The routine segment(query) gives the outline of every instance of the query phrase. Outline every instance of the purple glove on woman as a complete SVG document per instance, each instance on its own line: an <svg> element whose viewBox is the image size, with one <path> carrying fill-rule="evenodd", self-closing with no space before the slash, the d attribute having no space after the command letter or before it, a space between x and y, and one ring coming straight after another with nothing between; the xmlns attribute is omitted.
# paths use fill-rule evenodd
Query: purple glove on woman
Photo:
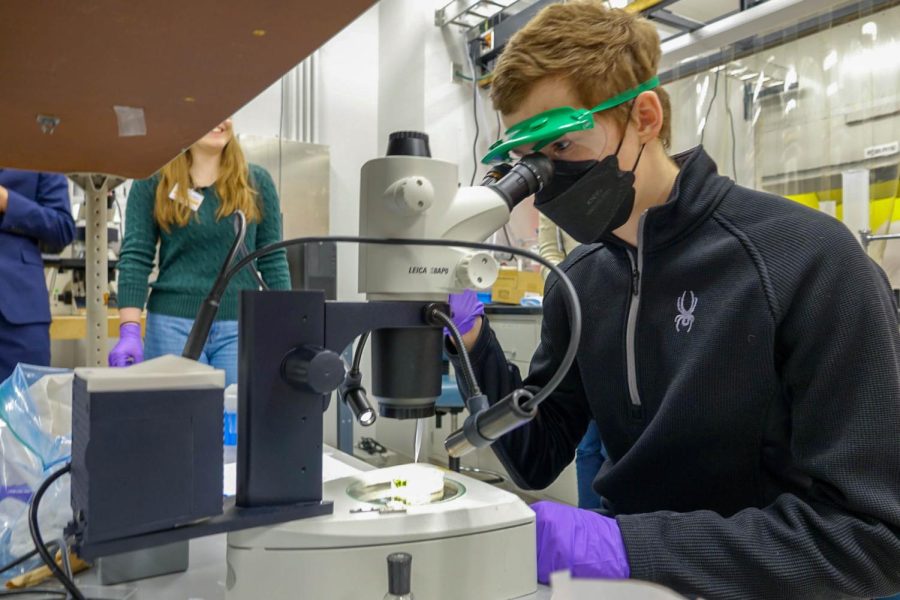
<svg viewBox="0 0 900 600"><path fill-rule="evenodd" d="M108 359L109 366L114 367L123 367L142 362L143 358L143 348L141 336L141 324L134 322L127 322L120 325L120 338L118 343L114 347L110 353Z"/></svg>
<svg viewBox="0 0 900 600"><path fill-rule="evenodd" d="M568 569L574 578L627 579L631 574L621 533L616 521L591 511L550 502L539 502L531 506L536 514L538 582L548 584L551 573Z"/></svg>
<svg viewBox="0 0 900 600"><path fill-rule="evenodd" d="M449 303L453 322L459 330L461 335L465 335L474 327L477 317L484 315L484 307L483 303L479 301L475 292L471 289L467 289L460 294L449 294ZM445 336L450 334L445 328Z"/></svg>

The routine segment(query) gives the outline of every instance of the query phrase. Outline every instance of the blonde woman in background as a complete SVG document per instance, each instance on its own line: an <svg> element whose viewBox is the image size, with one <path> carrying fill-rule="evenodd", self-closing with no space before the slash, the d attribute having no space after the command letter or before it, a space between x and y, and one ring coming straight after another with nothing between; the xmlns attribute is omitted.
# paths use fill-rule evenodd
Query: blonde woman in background
<svg viewBox="0 0 900 600"><path fill-rule="evenodd" d="M239 209L247 216L246 248L252 251L280 240L282 227L279 202L273 180L263 168L247 163L232 128L232 121L227 119L150 178L133 182L126 209L126 229L118 267L118 303L121 322L120 340L109 354L109 366L125 366L165 354L180 355L202 301L209 292L235 238L232 216ZM231 281L223 298L200 360L226 372L226 386L237 380L237 332L238 292L243 289L257 289L259 284L248 270L244 270ZM255 265L269 289L290 289L290 281L285 250L261 257ZM149 287L148 282L159 243L159 266L157 280ZM142 345L140 319L145 303L148 311L146 337Z"/></svg>

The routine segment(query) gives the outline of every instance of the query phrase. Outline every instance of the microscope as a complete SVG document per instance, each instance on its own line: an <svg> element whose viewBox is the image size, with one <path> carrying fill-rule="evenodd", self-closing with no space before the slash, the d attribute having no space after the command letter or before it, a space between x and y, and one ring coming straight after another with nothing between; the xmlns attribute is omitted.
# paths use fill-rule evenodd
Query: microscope
<svg viewBox="0 0 900 600"><path fill-rule="evenodd" d="M248 255L232 266L229 258L198 313L183 356L194 359L199 356L230 278L259 256L290 245L326 240L361 243L359 284L368 302L326 302L323 291L243 291L240 296L237 479L237 497L218 514L192 512L182 507L210 506L213 498L221 498L221 488L187 490L184 497L167 497L164 504L152 503L152 516L101 499L126 485L150 498L161 494L159 489L143 489L140 472L160 469L141 448L128 453L129 436L112 433L100 405L114 412L113 404L91 403L90 393L76 394L74 411L85 419L73 436L73 508L79 519L74 528L84 558L173 542L209 534L327 514L332 506L322 500L323 411L338 388L361 422L372 422L372 409L360 381L347 385L347 370L340 353L356 339L372 332L373 358L372 394L383 417L405 419L431 417L439 393L443 326L450 326L447 294L470 287L485 288L494 282L499 266L482 241L505 223L512 208L536 191L552 176L552 163L541 154L529 155L512 166L504 165L491 171L480 186L459 188L456 164L431 158L425 133L400 132L390 135L387 156L367 162L362 169L359 237L308 238L282 241ZM143 427L160 418L160 431L183 439L158 439L157 444L190 448L194 458L193 469L177 475L195 480L194 472L221 465L221 449L197 447L197 439L211 439L195 431L165 427L165 415L147 415ZM120 474L107 482L102 477L106 472ZM105 526L91 527L92 520Z"/></svg>
<svg viewBox="0 0 900 600"><path fill-rule="evenodd" d="M452 240L481 242L508 222L510 211L552 176L552 164L542 155L534 155L512 167L490 171L480 186L459 187L457 165L431 157L426 133L396 132L390 135L386 156L366 162L361 173L360 236L415 240ZM468 289L488 289L496 280L500 266L490 251L448 246L381 245L361 244L359 248L359 290L370 301L446 302L448 294ZM383 328L372 332L372 391L382 417L404 419L433 417L435 401L440 394L440 359L442 348L442 330L433 328Z"/></svg>
<svg viewBox="0 0 900 600"><path fill-rule="evenodd" d="M240 299L237 477L236 496L223 504L221 481L197 475L221 470L222 402L213 403L211 394L182 390L176 408L186 416L173 428L171 415L150 399L170 400L176 392L137 385L124 392L95 392L76 375L73 416L72 504L76 520L70 528L82 557L88 559L229 531L229 598L257 598L262 575L297 551L303 556L293 561L324 596L341 569L323 564L322 548L353 552L368 566L380 550L423 543L417 564L440 564L449 543L461 554L485 560L509 547L503 569L471 584L472 597L510 597L534 588L534 514L515 496L474 480L446 481L430 501L398 522L373 521L363 508L393 496L392 486L406 475L389 473L369 482L328 482L323 496L323 414L335 390L363 425L374 421L374 412L357 369L348 370L340 354L357 339L372 338L372 394L382 418L419 419L433 415L441 383L442 327L455 330L446 301L448 293L491 286L499 272L489 244L481 242L505 223L511 210L552 178L552 164L544 155L531 154L513 165L502 165L489 172L480 186L459 187L456 164L431 158L425 133L397 132L390 136L387 155L364 164L361 176L360 236L286 240L255 251L232 265L230 256L198 314L182 356L198 358L229 280L259 256L292 245L326 240L361 243L359 289L368 296L365 302L326 302L323 291L242 291ZM540 393L519 390L489 407L485 397L474 398L465 427L454 434L451 452L462 453L484 445L534 417ZM156 446L185 449L192 461L184 461L176 451L165 465L143 447L132 448L149 428L157 433ZM193 484L165 490L158 477L148 482L143 473L164 471L173 479ZM574 358L578 335L574 333L557 380L562 378ZM277 568L279 576L295 577L298 567ZM116 502L123 489L140 502ZM436 599L445 580L431 579ZM570 308L580 320L573 288ZM537 260L542 259L524 250L514 250Z"/></svg>
<svg viewBox="0 0 900 600"><path fill-rule="evenodd" d="M397 132L390 135L386 156L367 162L361 169L360 239L386 242L359 244L359 291L366 294L367 303L327 303L325 310L326 339L340 335L340 342L327 346L339 352L357 332L356 358L370 331L372 359L371 382L363 382L353 366L339 393L362 425L371 424L373 411L362 383L368 386L382 418L422 419L433 415L441 387L442 329L448 319L447 294L470 288L485 289L494 283L500 267L486 245L479 243L506 223L512 209L552 177L552 164L542 155L533 155L513 166L503 165L489 172L480 186L459 187L457 165L430 157L427 135L417 132ZM384 587L384 559L393 552L407 552L414 557L413 592L434 600L465 598L497 600L528 595L536 589L534 514L517 496L475 479L419 463L375 470L325 482L322 495L334 502L332 515L229 534L227 559L233 583L226 594L227 600L291 597L285 590L301 590L308 597L357 598ZM396 501L410 488L417 488L426 501L407 504ZM351 326L349 313L336 313L341 305L353 306L365 316ZM474 413L489 414L490 408L470 405ZM487 431L470 424L468 430L478 437ZM459 577L459 573L478 573L472 577ZM499 411L509 414L502 400ZM354 574L348 579L345 566Z"/></svg>

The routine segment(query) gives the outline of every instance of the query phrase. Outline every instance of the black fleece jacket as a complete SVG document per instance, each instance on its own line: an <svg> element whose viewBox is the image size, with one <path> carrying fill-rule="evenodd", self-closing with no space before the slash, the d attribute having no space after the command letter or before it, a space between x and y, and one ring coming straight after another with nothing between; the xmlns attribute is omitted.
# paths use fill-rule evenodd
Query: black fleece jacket
<svg viewBox="0 0 900 600"><path fill-rule="evenodd" d="M896 308L885 277L842 223L784 199L747 189L718 174L711 158L700 147L676 157L681 169L669 201L645 213L637 249L613 238L575 251L561 266L577 288L584 320L577 360L561 386L540 406L538 417L492 445L518 486L543 489L569 464L591 418L596 421L610 457L593 483L609 514L616 517L626 546L632 577L661 583L683 593L712 598L832 598L885 596L900 590L900 341ZM524 384L542 387L557 369L570 335L561 284L551 276L546 285L541 341ZM508 364L487 320L471 354L479 384L493 403L523 384L516 367Z"/></svg>

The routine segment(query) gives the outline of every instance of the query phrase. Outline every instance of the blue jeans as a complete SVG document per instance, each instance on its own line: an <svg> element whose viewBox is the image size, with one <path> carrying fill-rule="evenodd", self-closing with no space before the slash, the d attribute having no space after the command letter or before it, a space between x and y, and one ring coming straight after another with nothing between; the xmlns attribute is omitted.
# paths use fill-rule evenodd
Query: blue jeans
<svg viewBox="0 0 900 600"><path fill-rule="evenodd" d="M167 354L181 355L193 323L192 319L169 316L150 312L147 316L146 331L144 343L144 358L147 360ZM238 321L217 320L213 323L208 339L198 360L203 363L225 371L225 387L237 382L238 330Z"/></svg>
<svg viewBox="0 0 900 600"><path fill-rule="evenodd" d="M601 507L601 500L591 485L606 458L606 453L601 440L596 422L592 420L582 440L576 450L576 471L578 494L578 508L593 509Z"/></svg>

